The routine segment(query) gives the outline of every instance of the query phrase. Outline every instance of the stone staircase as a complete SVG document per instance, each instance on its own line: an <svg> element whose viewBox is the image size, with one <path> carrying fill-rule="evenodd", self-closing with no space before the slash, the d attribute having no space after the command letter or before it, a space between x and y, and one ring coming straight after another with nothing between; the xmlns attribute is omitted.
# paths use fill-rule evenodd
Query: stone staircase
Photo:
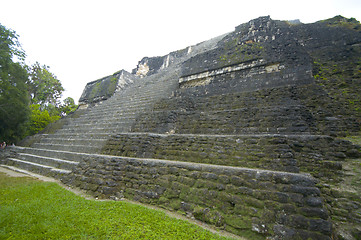
<svg viewBox="0 0 361 240"><path fill-rule="evenodd" d="M86 110L84 114L77 118L72 119L54 134L43 134L39 142L33 143L31 147L11 147L12 152L16 152L15 156L6 159L3 166L11 166L17 168L26 170L43 175L59 178L70 173L73 168L85 157L89 154L98 154L111 135L120 132L129 132L133 123L138 115L147 109L152 108L153 104L160 99L169 96L171 92L175 90L177 86L177 78L164 78L170 74L166 74L158 74L157 77L149 77L145 79L135 79L133 84L122 90L117 92L109 99L97 105Z"/></svg>
<svg viewBox="0 0 361 240"><path fill-rule="evenodd" d="M132 133L119 133L111 137L103 148L102 153L111 155L141 158L149 158L198 163L249 168L298 173L311 173L315 178L339 180L342 163L346 157L352 156L352 145L333 138L329 136L330 132L343 132L349 122L348 116L337 115L338 120L333 122L327 119L336 119L335 111L331 112L326 97L323 105L317 96L322 96L323 92L319 90L318 95L307 94L308 91L315 92L318 87L314 84L293 86L248 92L243 92L204 96L177 95L168 99L160 100L153 108L142 113L136 120L132 128ZM335 102L333 108L339 107Z"/></svg>
<svg viewBox="0 0 361 240"><path fill-rule="evenodd" d="M126 133L131 131L136 118L143 112L153 108L153 105L161 99L170 97L178 88L178 83L181 73L181 66L184 61L198 54L209 50L216 47L218 42L225 36L222 35L182 50L180 56L178 52L170 53L166 58L173 54L177 55L177 58L172 58L172 62L167 62L167 66L148 76L141 78L135 75L131 76L133 82L123 89L115 92L114 95L106 100L86 109L84 114L77 118L71 118L67 124L53 134L44 134L40 136L40 140L28 147L12 147L11 150L13 157L4 160L2 166L28 170L37 173L58 178L62 178L63 174L69 174L74 167L85 158L86 159L92 154L95 156L100 153L109 138L116 133Z"/></svg>
<svg viewBox="0 0 361 240"><path fill-rule="evenodd" d="M197 219L251 239L331 239L333 233L331 219L340 214L332 210L334 204L338 209L338 198L330 185L341 183L345 173L342 168L345 162L360 157L360 149L349 142L335 137L350 131L359 132L360 124L358 116L314 82L311 59L289 29L290 25L272 21L266 16L236 28L236 32L215 38L191 47L171 53L165 57L145 58L139 62L138 67L143 78L134 77L133 83L106 100L86 110L80 117L69 119L67 124L53 134L42 135L40 140L28 147L10 147L10 156L1 163L13 169L22 169L60 179L63 183L83 189L96 196L115 199L126 198L182 212ZM359 214L353 209L361 209L357 201L346 200L347 204L357 206L343 214L354 218L351 222L355 224L360 222ZM194 77L192 81L182 83L181 79ZM263 63L258 67L253 63Z"/></svg>

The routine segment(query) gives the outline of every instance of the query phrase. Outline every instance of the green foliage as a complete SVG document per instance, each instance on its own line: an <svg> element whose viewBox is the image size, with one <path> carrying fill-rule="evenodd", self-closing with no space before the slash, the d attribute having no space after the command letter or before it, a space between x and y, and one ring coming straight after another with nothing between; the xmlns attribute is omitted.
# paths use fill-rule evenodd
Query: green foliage
<svg viewBox="0 0 361 240"><path fill-rule="evenodd" d="M26 83L28 76L25 68L22 64L13 62L13 58L17 58L20 60L24 60L25 54L22 50L18 41L18 37L14 31L8 29L0 24L0 141L15 142L22 137L25 131L24 124L28 118L30 112L28 108L28 103L29 103Z"/></svg>
<svg viewBox="0 0 361 240"><path fill-rule="evenodd" d="M97 82L91 91L89 98L92 99L93 99L99 95L100 94L101 86L101 82Z"/></svg>
<svg viewBox="0 0 361 240"><path fill-rule="evenodd" d="M69 97L65 99L64 99L63 103L60 108L61 112L66 115L68 115L70 113L75 111L76 109L77 111L78 105L76 105L73 98Z"/></svg>
<svg viewBox="0 0 361 240"><path fill-rule="evenodd" d="M87 98L89 102L97 101L101 99L105 99L113 95L116 89L118 81L118 78L115 76L116 72L113 76L109 76L105 78L97 80L90 88L89 93L87 93Z"/></svg>
<svg viewBox="0 0 361 240"><path fill-rule="evenodd" d="M319 21L326 24L329 26L334 27L346 27L346 28L354 30L359 31L361 30L361 25L359 21L358 21L354 18L350 18L348 19L340 15L339 15L332 18L325 20Z"/></svg>
<svg viewBox="0 0 361 240"><path fill-rule="evenodd" d="M225 54L221 55L220 59L224 66L251 60L254 60L262 57L264 53L264 48L261 43L259 43L251 41L251 40L242 45L237 44L239 40L240 39L236 38L231 41L227 42L225 45Z"/></svg>
<svg viewBox="0 0 361 240"><path fill-rule="evenodd" d="M62 117L70 114L77 110L78 106L74 102L73 98L67 97L59 107L50 104L43 106L39 104L34 104L30 105L31 113L29 121L27 121L26 126L26 133L23 137L31 136L41 131L45 128L50 124L54 123ZM54 131L50 130L51 133L53 133L57 130L63 126L66 121L60 123L55 125L52 125L51 129L55 129ZM60 127L55 127L58 126Z"/></svg>
<svg viewBox="0 0 361 240"><path fill-rule="evenodd" d="M23 137L34 134L43 129L46 125L55 121L62 116L70 113L76 110L77 106L72 98L65 99L62 105L60 99L61 95L64 90L60 82L53 73L50 72L48 67L44 65L42 66L37 62L30 67L26 66L23 62L25 59L25 53L22 49L18 39L18 35L12 30L8 29L0 24L0 141L5 141L9 143L17 142ZM16 63L13 59L21 60L21 63Z"/></svg>
<svg viewBox="0 0 361 240"><path fill-rule="evenodd" d="M27 124L27 130L26 134L27 136L32 135L37 133L43 129L50 123L54 122L59 119L60 119L60 115L53 115L49 114L49 111L45 109L41 111L41 106L38 104L33 104L31 105L30 106L31 112L30 119Z"/></svg>
<svg viewBox="0 0 361 240"><path fill-rule="evenodd" d="M7 63L8 63L12 62L12 58L15 57L22 61L25 59L25 53L22 49L20 44L18 40L18 36L14 30L8 29L4 26L0 24L0 60L1 68L3 68L7 66L2 64Z"/></svg>
<svg viewBox="0 0 361 240"><path fill-rule="evenodd" d="M0 239L202 239L228 239L209 232L188 222L172 218L161 212L125 202L99 201L87 200L67 191L56 184L36 181L28 178L10 178L0 173Z"/></svg>
<svg viewBox="0 0 361 240"><path fill-rule="evenodd" d="M49 67L45 65L41 66L37 61L35 64L30 67L29 72L30 77L27 83L29 91L31 98L31 104L39 104L43 106L48 105L46 104L51 104L56 106L60 104L61 93L65 90L62 86L60 81L58 80L54 74L49 71Z"/></svg>
<svg viewBox="0 0 361 240"><path fill-rule="evenodd" d="M329 94L333 97L339 101L344 103L346 107L354 110L361 113L361 101L360 94L361 87L360 83L361 77L361 57L352 61L350 61L346 64L342 62L335 62L328 60L323 59L319 59L313 63L313 67L314 77L317 84L324 87ZM359 49L356 51L361 52L361 50Z"/></svg>
<svg viewBox="0 0 361 240"><path fill-rule="evenodd" d="M114 76L113 76L110 81L110 83L108 89L108 94L113 94L115 92L118 81L118 79Z"/></svg>

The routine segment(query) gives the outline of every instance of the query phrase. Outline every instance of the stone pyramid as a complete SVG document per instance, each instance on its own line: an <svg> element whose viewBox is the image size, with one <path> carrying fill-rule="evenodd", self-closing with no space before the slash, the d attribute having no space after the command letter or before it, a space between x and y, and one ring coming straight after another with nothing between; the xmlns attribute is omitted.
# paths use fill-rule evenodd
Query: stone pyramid
<svg viewBox="0 0 361 240"><path fill-rule="evenodd" d="M356 20L338 17L310 24L273 20L269 17L261 17L240 25L232 32L160 57L144 57L131 73L124 70L87 84L79 101L81 106L75 113L62 120L55 132L35 135L31 144L11 148L2 162L9 167L26 170L57 178L66 184L83 189L96 196L115 199L126 198L180 212L188 216L250 239L355 239L360 236L361 202L359 189L339 189L346 175L345 165L360 163L360 147L340 138L345 136L360 133L361 47L361 26Z"/></svg>

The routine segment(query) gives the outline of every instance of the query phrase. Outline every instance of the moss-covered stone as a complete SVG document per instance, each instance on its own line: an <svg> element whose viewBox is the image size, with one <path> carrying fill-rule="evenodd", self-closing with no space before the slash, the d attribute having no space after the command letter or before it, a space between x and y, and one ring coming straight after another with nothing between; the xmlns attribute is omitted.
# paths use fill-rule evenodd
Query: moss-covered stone
<svg viewBox="0 0 361 240"><path fill-rule="evenodd" d="M360 133L360 73L361 69L360 26L356 20L338 17L313 24L301 24L295 25L262 17L236 27L235 31L212 43L209 50L193 55L191 48L173 53L165 57L147 58L141 61L150 68L145 77L154 74L178 56L186 59L175 72L180 78L180 89L172 93L172 97L163 99L137 117L131 132L113 135L102 149L102 153L134 158L120 158L119 162L126 161L126 167L97 159L91 159L98 164L88 163L89 168L75 173L77 185L103 196L122 190L127 198L158 205L187 215L251 239L320 239L341 238L344 231L356 237L358 229L360 202L357 189L360 149L349 142L336 137ZM89 96L94 99L103 94L97 94L103 88L100 81L94 83ZM112 92L114 79L110 77L107 91ZM330 218L335 226L332 233ZM113 174L114 178L108 179L108 174ZM95 184L101 186L95 190Z"/></svg>

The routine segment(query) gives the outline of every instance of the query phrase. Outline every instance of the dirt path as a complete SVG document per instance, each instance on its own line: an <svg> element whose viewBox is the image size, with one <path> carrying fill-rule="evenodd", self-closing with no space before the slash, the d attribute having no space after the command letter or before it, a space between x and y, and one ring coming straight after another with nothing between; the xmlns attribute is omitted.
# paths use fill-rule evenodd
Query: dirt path
<svg viewBox="0 0 361 240"><path fill-rule="evenodd" d="M87 199L99 201L114 201L112 200L95 198L89 195L82 190L76 188L72 188L63 184L58 180L33 173L26 171L20 170L22 171L17 171L2 167L0 167L0 171L6 174L11 177L30 177L41 181L50 182L54 182L58 184L62 187L74 193ZM121 200L129 203L143 206L152 209L164 212L169 216L178 219L184 220L190 222L199 226L213 233L226 237L228 237L240 240L248 240L238 236L222 230L217 229L214 227L197 220L193 219L187 217L155 206L136 202L125 199Z"/></svg>

